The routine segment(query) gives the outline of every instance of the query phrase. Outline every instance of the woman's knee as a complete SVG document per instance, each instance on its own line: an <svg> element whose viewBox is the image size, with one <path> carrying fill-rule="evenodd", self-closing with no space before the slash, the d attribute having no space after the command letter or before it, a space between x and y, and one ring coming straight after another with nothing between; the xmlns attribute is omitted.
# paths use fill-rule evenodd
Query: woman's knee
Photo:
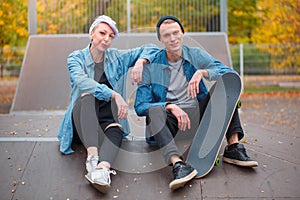
<svg viewBox="0 0 300 200"><path fill-rule="evenodd" d="M87 93L85 92L81 94L81 97L90 96L94 96L90 93Z"/></svg>
<svg viewBox="0 0 300 200"><path fill-rule="evenodd" d="M110 128L116 127L120 129L122 132L123 130L122 125L118 123L112 123L108 125L107 125L104 130L104 132L108 130Z"/></svg>
<svg viewBox="0 0 300 200"><path fill-rule="evenodd" d="M108 128L104 131L105 135L115 146L120 147L121 143L122 143L123 135L124 132L123 131L119 126L112 126Z"/></svg>
<svg viewBox="0 0 300 200"><path fill-rule="evenodd" d="M90 93L83 93L80 98L79 101L80 99L81 104L86 105L86 104L89 105L94 105L95 103L95 97Z"/></svg>

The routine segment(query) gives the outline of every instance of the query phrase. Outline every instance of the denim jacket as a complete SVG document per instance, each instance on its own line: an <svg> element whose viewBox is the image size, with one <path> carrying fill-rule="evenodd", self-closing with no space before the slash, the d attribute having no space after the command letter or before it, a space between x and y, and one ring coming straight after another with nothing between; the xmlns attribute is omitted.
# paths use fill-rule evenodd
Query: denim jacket
<svg viewBox="0 0 300 200"><path fill-rule="evenodd" d="M70 77L71 90L70 99L70 104L63 118L59 128L57 136L60 142L60 151L65 154L68 154L74 152L71 147L73 136L72 111L76 101L80 97L83 92L91 93L99 100L109 101L111 95L114 91L122 95L125 101L126 99L126 74L129 67L133 66L138 58L145 58L149 60L151 55L158 50L155 45L149 44L150 45L145 45L138 48L127 50L121 50L110 48L105 51L104 60L104 71L110 84L113 88L113 91L105 85L94 81L94 67L95 65L89 50L90 45L83 49L74 51L69 55L67 60ZM127 120L119 120L124 130L124 135L128 135L130 131L129 125Z"/></svg>
<svg viewBox="0 0 300 200"><path fill-rule="evenodd" d="M168 102L166 102L167 89L170 83L170 79L168 67L169 67L168 61L166 55L166 48L159 51L151 58L150 63L145 66L143 72L143 79L138 88L136 95L135 105L134 105L137 115L141 116L145 116L149 108L155 106L160 106L164 108ZM228 67L213 57L204 50L200 48L194 47L182 46L183 62L183 69L188 82L190 81L196 70L201 69L206 69L209 74L209 80L216 80L223 74L234 70ZM200 101L204 96L208 94L208 91L203 81L199 83L200 91L196 98Z"/></svg>

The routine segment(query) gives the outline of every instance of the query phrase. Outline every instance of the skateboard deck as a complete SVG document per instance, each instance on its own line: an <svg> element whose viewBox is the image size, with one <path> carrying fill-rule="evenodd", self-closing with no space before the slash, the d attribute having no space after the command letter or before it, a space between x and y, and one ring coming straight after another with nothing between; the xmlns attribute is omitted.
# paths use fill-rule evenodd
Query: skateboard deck
<svg viewBox="0 0 300 200"><path fill-rule="evenodd" d="M215 164L218 160L217 158L230 122L237 105L241 92L241 81L239 75L231 72L223 75L218 79L214 86L215 87L202 118L197 131L193 139L190 149L188 153L186 162L198 171L196 178L200 178L206 176L213 168Z"/></svg>

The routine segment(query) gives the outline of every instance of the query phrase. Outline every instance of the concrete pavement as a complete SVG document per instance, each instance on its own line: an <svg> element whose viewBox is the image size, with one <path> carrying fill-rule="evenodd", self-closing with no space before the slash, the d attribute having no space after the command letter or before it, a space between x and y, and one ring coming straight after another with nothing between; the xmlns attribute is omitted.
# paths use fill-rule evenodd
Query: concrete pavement
<svg viewBox="0 0 300 200"><path fill-rule="evenodd" d="M70 155L63 155L59 152L56 134L63 112L58 111L32 112L21 112L14 114L6 114L0 115L0 168L0 195L1 199L117 199L250 199L300 199L300 158L299 154L300 146L299 134L300 104L299 94L288 98L280 96L276 97L250 96L242 98L243 104L241 111L241 117L246 134L243 141L247 149L248 154L259 162L259 167L251 169L242 168L223 163L213 169L211 173L202 179L194 180L188 183L186 187L172 193L167 187L172 177L171 168L165 167L152 172L142 173L133 170L132 173L117 171L117 175L112 177L112 186L110 192L104 195L92 188L84 178L84 168L85 152L81 146L75 146L76 152ZM124 144L134 150L147 152L149 147L143 142L132 142ZM133 132L143 133L143 127L135 125ZM132 121L137 120L137 124L142 123L141 119L132 117Z"/></svg>

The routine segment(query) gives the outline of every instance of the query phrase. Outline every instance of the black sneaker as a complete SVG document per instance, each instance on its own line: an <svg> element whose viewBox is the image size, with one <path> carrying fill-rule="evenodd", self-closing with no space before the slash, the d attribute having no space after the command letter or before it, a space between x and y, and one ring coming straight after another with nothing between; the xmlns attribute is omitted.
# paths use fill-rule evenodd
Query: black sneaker
<svg viewBox="0 0 300 200"><path fill-rule="evenodd" d="M226 147L224 153L223 157L223 161L228 163L233 164L244 167L254 167L258 166L258 162L256 161L251 160L249 156L247 154L243 144L237 143L231 145Z"/></svg>
<svg viewBox="0 0 300 200"><path fill-rule="evenodd" d="M198 173L197 170L186 164L180 161L178 163L177 161L173 167L173 172L174 180L169 184L169 188L172 190L175 190L179 188L184 186L188 181L194 178L197 174Z"/></svg>

